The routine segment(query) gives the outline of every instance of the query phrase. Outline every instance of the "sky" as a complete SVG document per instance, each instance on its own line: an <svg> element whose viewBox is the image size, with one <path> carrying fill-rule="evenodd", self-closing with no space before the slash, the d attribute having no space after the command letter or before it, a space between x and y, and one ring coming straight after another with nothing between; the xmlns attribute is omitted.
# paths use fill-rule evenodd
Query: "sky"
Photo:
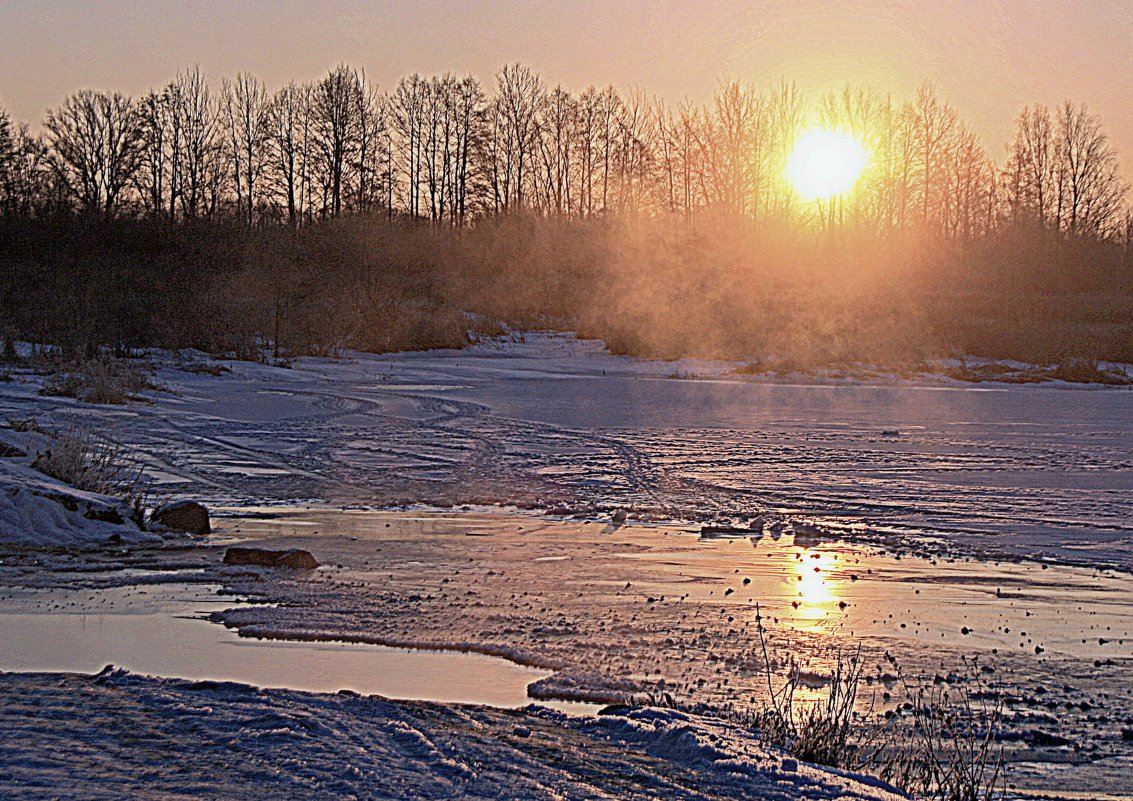
<svg viewBox="0 0 1133 801"><path fill-rule="evenodd" d="M638 87L672 101L707 99L722 79L770 85L785 77L813 96L846 83L865 83L904 99L926 80L973 125L994 159L1001 160L1018 112L1029 103L1085 102L1101 118L1121 154L1125 173L1133 171L1133 0L963 0L927 2L900 0L662 1L494 2L447 0L356 2L281 0L126 2L119 0L0 0L0 102L16 120L35 123L67 94L80 88L113 89L136 95L170 80L179 69L196 64L213 80L250 70L274 89L290 80L312 80L342 61L362 68L386 89L406 74L472 73L489 85L500 66L517 60L537 70L549 84L580 90L591 84Z"/></svg>

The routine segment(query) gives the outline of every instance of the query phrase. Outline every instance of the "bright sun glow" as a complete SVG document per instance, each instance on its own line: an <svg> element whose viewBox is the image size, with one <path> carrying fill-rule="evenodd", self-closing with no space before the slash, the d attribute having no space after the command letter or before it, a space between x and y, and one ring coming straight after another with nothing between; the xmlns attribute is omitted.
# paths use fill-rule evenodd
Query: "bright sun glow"
<svg viewBox="0 0 1133 801"><path fill-rule="evenodd" d="M796 142L788 160L787 175L793 187L805 198L821 200L845 193L851 189L860 176L866 164L867 156L865 149L853 136L847 133L821 129L814 129L803 134Z"/></svg>

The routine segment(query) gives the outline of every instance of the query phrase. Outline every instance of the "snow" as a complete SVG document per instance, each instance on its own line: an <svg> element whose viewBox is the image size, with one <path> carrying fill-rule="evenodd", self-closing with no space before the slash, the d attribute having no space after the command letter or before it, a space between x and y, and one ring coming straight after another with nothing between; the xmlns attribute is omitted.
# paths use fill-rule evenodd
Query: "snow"
<svg viewBox="0 0 1133 801"><path fill-rule="evenodd" d="M688 359L662 363L611 355L599 343L560 334L527 334L525 338L485 341L466 350L297 359L290 368L227 360L220 376L182 369L209 362L202 353L153 354L160 391L146 404L102 408L35 394L43 378L18 368L0 390L0 419L76 420L105 429L137 449L147 467L155 496L194 497L213 507L296 503L378 507L400 504L497 504L604 516L620 508L650 519L744 525L760 514L770 523L802 520L870 541L928 543L939 549L1133 567L1133 396L1128 389L1053 383L1038 385L971 384L934 376L839 379L735 375L735 364Z"/></svg>
<svg viewBox="0 0 1133 801"><path fill-rule="evenodd" d="M611 355L598 343L556 334L533 334L456 351L296 359L290 367L227 361L217 375L183 368L218 364L202 353L151 353L161 390L144 403L105 408L36 394L44 376L18 367L0 388L0 419L87 424L125 441L145 464L154 497L194 498L221 512L219 543L250 537L309 549L328 567L302 579L219 568L220 554L202 547L189 556L144 551L115 557L106 543L162 544L155 536L83 516L114 501L70 489L30 468L31 457L0 458L0 569L4 581L63 582L42 569L89 571L83 559L199 571L200 578L281 603L224 614L248 636L469 650L558 671L532 688L532 694L606 700L706 678L705 694L733 695L756 680L743 634L755 599L800 631L799 650L825 647L843 627L880 651L895 642L923 646L919 668L969 650L1001 651L1000 673L1020 685L1076 683L1056 722L1097 760L1084 787L1130 758L1112 728L1128 709L1128 577L1032 563L966 567L943 558L979 554L1133 570L1133 391L1053 382L1041 385L970 384L934 376L748 376L719 361L653 362ZM50 679L23 674L0 677L15 712L0 711L0 724L33 706L58 714L14 728L49 744L39 755L0 725L0 784L13 777L54 797L81 786L84 798L117 796L115 781L143 796L184 790L191 797L246 797L248 781L306 797L497 797L574 797L578 781L596 797L627 797L582 756L640 778L643 797L837 797L838 792L877 792L787 761L723 724L656 710L569 722L545 712L512 713L158 681L131 675ZM797 586L779 588L785 554L824 570L811 602L791 610ZM107 746L116 723L111 701L131 710L160 745ZM1047 697L1019 688L1018 730L1045 725ZM104 703L106 712L70 732L57 723L76 714L71 694ZM391 518L341 509L404 508L389 538L366 531ZM299 506L313 512L257 521L249 510ZM34 454L36 438L0 429L0 438ZM704 527L747 529L743 537L694 537ZM567 755L567 767L544 760L546 738ZM501 508L553 513L557 521L499 513ZM27 549L62 547L89 551L29 556ZM430 507L458 507L441 525ZM857 574L859 563L877 568L875 582ZM1094 719L1103 703L1114 716Z"/></svg>
<svg viewBox="0 0 1133 801"><path fill-rule="evenodd" d="M96 676L0 673L0 784L11 797L95 800L128 797L166 797L238 800L268 797L318 799L557 799L561 798L676 799L862 799L892 801L903 797L876 782L800 764L789 771L781 754L760 745L750 732L719 721L660 710L641 710L608 716L579 718L539 708L512 710L393 701L351 694L319 695L225 683L161 680L109 669Z"/></svg>
<svg viewBox="0 0 1133 801"><path fill-rule="evenodd" d="M11 432L2 432L1 442L19 447L29 456L0 458L0 545L43 548L92 547L108 544L157 544L163 541L161 537L143 531L129 521L130 510L118 500L94 493L81 491L37 471L30 466L36 447L41 445L40 438L33 435L18 436ZM92 519L91 515L105 515L114 510L125 523L115 523Z"/></svg>

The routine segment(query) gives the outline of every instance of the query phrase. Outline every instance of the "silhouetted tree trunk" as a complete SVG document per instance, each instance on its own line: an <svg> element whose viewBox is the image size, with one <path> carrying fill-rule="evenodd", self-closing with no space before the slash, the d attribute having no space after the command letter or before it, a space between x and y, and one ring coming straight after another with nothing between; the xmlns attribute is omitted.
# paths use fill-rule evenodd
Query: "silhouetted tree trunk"
<svg viewBox="0 0 1133 801"><path fill-rule="evenodd" d="M261 179L267 163L267 147L270 129L270 107L264 87L254 76L246 72L238 74L233 82L224 81L222 90L223 102L231 150L233 176L237 207L245 224L251 227L255 221L255 212L260 190Z"/></svg>

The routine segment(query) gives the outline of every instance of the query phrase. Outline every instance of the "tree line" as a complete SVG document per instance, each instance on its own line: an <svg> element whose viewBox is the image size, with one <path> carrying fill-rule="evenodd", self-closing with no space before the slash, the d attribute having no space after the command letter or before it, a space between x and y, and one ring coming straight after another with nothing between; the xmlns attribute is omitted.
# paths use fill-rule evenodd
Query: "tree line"
<svg viewBox="0 0 1133 801"><path fill-rule="evenodd" d="M863 226L884 232L918 224L952 237L975 237L1007 223L1029 222L1071 234L1124 238L1128 233L1127 187L1101 121L1081 103L1023 108L1004 164L997 168L970 127L927 84L905 103L868 88L848 86L810 102L787 80L765 89L733 81L722 84L708 103L669 104L638 89L623 95L611 87L572 93L560 86L548 87L537 73L517 63L500 69L490 96L474 77L408 75L384 93L360 70L342 64L316 82L286 85L273 92L249 72L210 85L196 67L179 73L170 83L134 99L115 92L79 90L47 113L38 136L0 110L0 178L5 212L25 214L59 206L106 215L146 216L174 221L231 216L251 225L273 222L297 226L338 216L378 210L462 227L476 217L518 210L570 218L604 215L676 214L690 216L710 209L773 225L803 222ZM850 132L871 155L867 169L855 190L824 205L799 198L785 178L786 159L799 132L812 125Z"/></svg>
<svg viewBox="0 0 1133 801"><path fill-rule="evenodd" d="M112 91L79 90L47 112L37 133L0 109L0 244L9 335L106 344L182 344L251 352L264 343L296 353L350 345L383 349L457 343L471 311L526 323L581 327L636 352L678 354L695 350L736 356L773 348L821 359L891 357L896 329L908 355L973 349L1039 357L1078 353L1110 358L1129 352L1133 225L1117 154L1099 118L1081 103L1025 107L998 165L960 114L927 84L905 101L863 86L807 97L789 80L762 86L724 81L706 103L669 103L644 91L550 86L532 69L515 63L502 68L489 88L470 75L408 76L384 91L354 66L338 65L319 80L271 89L249 72L211 83L195 67L136 99ZM785 176L795 139L811 126L844 131L862 143L870 158L853 191L824 200L802 198ZM1079 301L1063 305L1066 326L1052 325L1047 297L1068 292Z"/></svg>

